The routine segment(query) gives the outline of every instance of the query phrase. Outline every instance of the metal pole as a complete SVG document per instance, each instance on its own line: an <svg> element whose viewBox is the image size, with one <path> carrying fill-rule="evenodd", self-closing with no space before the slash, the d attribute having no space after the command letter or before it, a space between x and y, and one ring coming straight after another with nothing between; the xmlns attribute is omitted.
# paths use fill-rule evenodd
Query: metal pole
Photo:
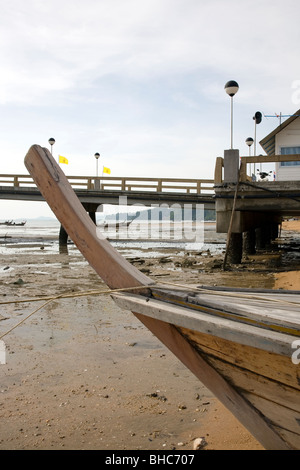
<svg viewBox="0 0 300 470"><path fill-rule="evenodd" d="M98 160L100 157L100 155L97 151L94 155L94 156L96 159L96 174L94 186L94 189L100 189L100 180L96 179L98 178L99 171L98 173Z"/></svg>
<svg viewBox="0 0 300 470"><path fill-rule="evenodd" d="M256 119L255 122L254 137L254 158L256 155ZM256 173L256 164L254 161L254 176L256 179L256 175L255 177L256 174L255 171Z"/></svg>
<svg viewBox="0 0 300 470"><path fill-rule="evenodd" d="M233 149L233 96L231 96L231 149Z"/></svg>
<svg viewBox="0 0 300 470"><path fill-rule="evenodd" d="M249 157L251 157L251 146L249 146ZM251 176L251 162L250 164L250 178Z"/></svg>

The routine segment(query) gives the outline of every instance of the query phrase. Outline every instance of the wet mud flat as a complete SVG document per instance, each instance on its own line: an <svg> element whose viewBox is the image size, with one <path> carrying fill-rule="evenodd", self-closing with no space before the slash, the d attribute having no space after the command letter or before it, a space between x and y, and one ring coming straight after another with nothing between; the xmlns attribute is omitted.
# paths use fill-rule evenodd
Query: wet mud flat
<svg viewBox="0 0 300 470"><path fill-rule="evenodd" d="M6 348L6 364L0 365L0 408L1 412L0 435L0 449L106 449L185 450L192 449L194 440L200 437L206 442L202 449L260 449L261 447L243 427L226 411L206 388L129 312L121 311L107 294L75 296L94 290L103 290L107 288L74 247L70 246L67 253L56 252L52 244L28 248L9 247L0 254L0 329L1 335L39 307L44 306L4 338ZM177 249L156 251L153 257L150 252L126 253L127 259L155 280L184 284L233 286L240 287L297 288L299 269L298 257L288 250L288 241L299 242L297 232L285 230L282 244L266 253L260 253L238 265L222 270L223 250L216 254L204 248L201 252L183 252ZM57 296L66 293L74 294L72 298L53 300L46 305L42 300L35 302L26 300Z"/></svg>

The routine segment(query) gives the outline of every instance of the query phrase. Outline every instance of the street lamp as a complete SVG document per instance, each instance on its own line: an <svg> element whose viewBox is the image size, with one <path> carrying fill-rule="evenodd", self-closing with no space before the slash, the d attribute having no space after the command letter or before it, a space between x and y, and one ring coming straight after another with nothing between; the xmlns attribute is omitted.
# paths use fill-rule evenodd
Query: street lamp
<svg viewBox="0 0 300 470"><path fill-rule="evenodd" d="M256 125L260 123L262 119L262 113L258 111L257 111L253 117L254 122L255 121L254 138L254 156L256 156Z"/></svg>
<svg viewBox="0 0 300 470"><path fill-rule="evenodd" d="M256 156L256 125L260 123L262 119L262 113L258 111L257 111L253 117L254 122L255 120L254 137L254 156ZM256 166L254 162L254 171L255 173ZM260 163L260 165L260 171L262 168Z"/></svg>
<svg viewBox="0 0 300 470"><path fill-rule="evenodd" d="M231 149L233 149L233 97L237 92L239 90L239 86L237 82L233 80L226 82L224 89L225 88L226 93L230 96L231 100Z"/></svg>
<svg viewBox="0 0 300 470"><path fill-rule="evenodd" d="M97 151L94 156L96 159L96 177L98 177L98 160L100 156L100 155Z"/></svg>
<svg viewBox="0 0 300 470"><path fill-rule="evenodd" d="M251 147L254 141L253 138L249 137L245 140L245 142L249 147L249 156L251 156L251 151L250 147Z"/></svg>
<svg viewBox="0 0 300 470"><path fill-rule="evenodd" d="M252 137L248 137L245 141L246 145L247 144L249 148L249 156L251 156L251 147L254 141ZM251 173L251 162L250 164L250 175Z"/></svg>
<svg viewBox="0 0 300 470"><path fill-rule="evenodd" d="M52 146L54 145L55 141L55 140L52 136L48 141L51 147L51 156L52 154Z"/></svg>

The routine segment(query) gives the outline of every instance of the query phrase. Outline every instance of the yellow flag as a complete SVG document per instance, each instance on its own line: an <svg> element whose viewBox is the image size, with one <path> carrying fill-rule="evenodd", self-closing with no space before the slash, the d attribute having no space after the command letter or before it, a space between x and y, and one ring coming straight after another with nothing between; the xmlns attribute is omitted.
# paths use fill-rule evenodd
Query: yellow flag
<svg viewBox="0 0 300 470"><path fill-rule="evenodd" d="M59 163L69 164L68 163L68 159L64 157L59 155Z"/></svg>
<svg viewBox="0 0 300 470"><path fill-rule="evenodd" d="M111 170L109 168L105 167L103 167L103 173L110 174L111 174Z"/></svg>

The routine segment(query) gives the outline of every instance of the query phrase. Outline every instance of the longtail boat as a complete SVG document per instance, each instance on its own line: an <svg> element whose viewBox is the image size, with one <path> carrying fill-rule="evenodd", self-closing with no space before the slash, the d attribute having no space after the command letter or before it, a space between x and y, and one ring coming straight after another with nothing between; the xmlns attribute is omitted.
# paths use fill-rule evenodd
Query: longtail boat
<svg viewBox="0 0 300 470"><path fill-rule="evenodd" d="M86 259L111 290L113 299L121 308L129 310L198 377L201 382L231 411L248 431L268 450L300 450L300 291L212 288L201 286L171 286L164 283L156 283L132 265L96 230L96 226L84 209L64 174L47 149L33 144L25 158L25 164L45 199L73 241Z"/></svg>

